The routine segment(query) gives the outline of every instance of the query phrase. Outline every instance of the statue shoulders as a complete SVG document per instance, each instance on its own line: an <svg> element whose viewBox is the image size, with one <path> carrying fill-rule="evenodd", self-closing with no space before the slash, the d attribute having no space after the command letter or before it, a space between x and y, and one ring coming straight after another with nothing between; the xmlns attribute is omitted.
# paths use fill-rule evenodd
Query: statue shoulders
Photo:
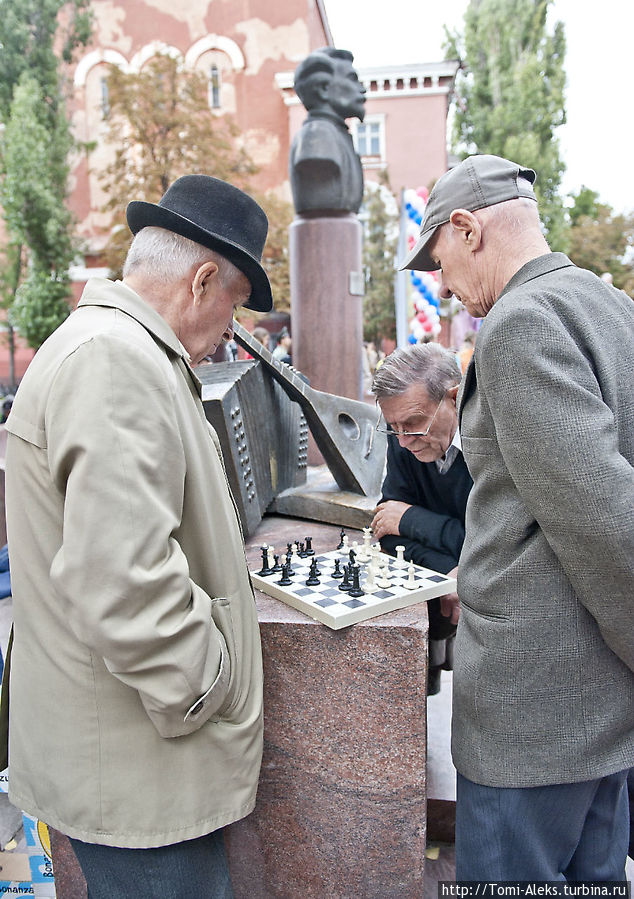
<svg viewBox="0 0 634 899"><path fill-rule="evenodd" d="M345 155L350 152L350 140L342 128L325 118L308 118L294 138L291 156L295 165L314 160L325 161L340 166Z"/></svg>

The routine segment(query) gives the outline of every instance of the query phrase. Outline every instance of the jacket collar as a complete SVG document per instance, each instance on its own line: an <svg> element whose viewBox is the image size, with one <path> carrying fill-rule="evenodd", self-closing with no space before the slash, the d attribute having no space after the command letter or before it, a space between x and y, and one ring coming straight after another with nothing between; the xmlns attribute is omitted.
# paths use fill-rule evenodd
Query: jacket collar
<svg viewBox="0 0 634 899"><path fill-rule="evenodd" d="M575 266L565 254L557 252L542 255L531 260L521 267L507 283L500 294L498 300L511 290L534 279L561 269Z"/></svg>
<svg viewBox="0 0 634 899"><path fill-rule="evenodd" d="M202 386L191 367L189 355L166 320L149 305L134 291L121 281L113 281L103 278L91 278L86 284L78 306L98 306L119 309L137 321L159 342L173 355L182 359L192 378L199 394L201 394Z"/></svg>
<svg viewBox="0 0 634 899"><path fill-rule="evenodd" d="M133 318L176 355L187 357L186 351L167 322L135 292L121 281L113 281L103 278L91 278L86 285L77 307L92 305L119 309Z"/></svg>
<svg viewBox="0 0 634 899"><path fill-rule="evenodd" d="M574 267L574 263L563 253L555 252L542 255L531 260L519 269L511 279L506 284L499 296L497 302L507 293L519 286L544 275L568 267ZM457 400L457 408L460 423L465 400L472 394L476 383L475 352L471 359L461 385Z"/></svg>

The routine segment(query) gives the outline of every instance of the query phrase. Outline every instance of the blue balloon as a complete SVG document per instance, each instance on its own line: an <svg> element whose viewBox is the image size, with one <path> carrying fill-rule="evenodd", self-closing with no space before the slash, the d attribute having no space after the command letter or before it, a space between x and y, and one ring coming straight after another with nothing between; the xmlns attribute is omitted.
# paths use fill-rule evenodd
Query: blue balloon
<svg viewBox="0 0 634 899"><path fill-rule="evenodd" d="M408 338L409 343L411 344L415 344L417 343L417 339L414 334L410 334Z"/></svg>
<svg viewBox="0 0 634 899"><path fill-rule="evenodd" d="M422 216L421 214L417 212L413 217L413 218L416 223L416 224L420 225L422 221Z"/></svg>

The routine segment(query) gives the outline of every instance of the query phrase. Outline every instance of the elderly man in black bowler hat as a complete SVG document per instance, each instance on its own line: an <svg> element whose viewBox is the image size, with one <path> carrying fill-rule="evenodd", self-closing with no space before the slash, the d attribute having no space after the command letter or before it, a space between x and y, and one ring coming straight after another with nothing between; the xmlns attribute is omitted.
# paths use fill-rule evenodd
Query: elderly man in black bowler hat
<svg viewBox="0 0 634 899"><path fill-rule="evenodd" d="M221 828L253 810L262 751L262 669L257 617L238 518L225 476L217 436L204 417L199 383L191 368L232 335L233 314L240 305L262 312L272 309L270 284L260 262L269 223L260 207L242 191L212 177L191 174L177 180L158 203L131 202L126 213L134 237L120 282L89 280L77 308L38 351L19 388L8 427L6 491L15 621L13 649L2 694L10 693L9 748L12 802L70 837L93 899L232 896Z"/></svg>

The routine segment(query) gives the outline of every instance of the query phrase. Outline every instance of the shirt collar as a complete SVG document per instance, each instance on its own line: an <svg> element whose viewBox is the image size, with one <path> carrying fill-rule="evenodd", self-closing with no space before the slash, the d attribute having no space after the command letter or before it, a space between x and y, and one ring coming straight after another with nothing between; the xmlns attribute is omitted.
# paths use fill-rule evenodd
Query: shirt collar
<svg viewBox="0 0 634 899"><path fill-rule="evenodd" d="M435 464L440 474L446 474L452 466L461 450L461 443L459 429L456 428L452 442L442 458L435 460Z"/></svg>

